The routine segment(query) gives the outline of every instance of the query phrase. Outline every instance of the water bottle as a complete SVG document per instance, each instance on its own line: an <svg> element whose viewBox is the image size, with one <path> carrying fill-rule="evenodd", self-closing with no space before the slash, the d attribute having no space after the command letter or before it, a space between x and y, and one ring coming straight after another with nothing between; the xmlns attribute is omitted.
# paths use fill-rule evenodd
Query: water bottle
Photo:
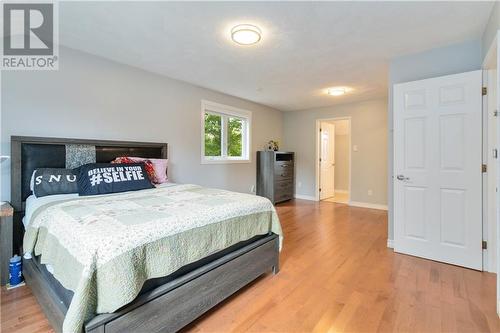
<svg viewBox="0 0 500 333"><path fill-rule="evenodd" d="M9 282L11 286L19 285L22 281L22 258L16 254L15 256L10 259L9 266Z"/></svg>

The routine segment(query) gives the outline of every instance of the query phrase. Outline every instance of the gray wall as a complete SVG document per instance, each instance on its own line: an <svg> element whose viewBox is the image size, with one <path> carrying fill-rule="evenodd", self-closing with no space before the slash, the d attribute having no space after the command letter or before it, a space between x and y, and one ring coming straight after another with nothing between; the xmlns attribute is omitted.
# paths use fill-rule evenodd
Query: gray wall
<svg viewBox="0 0 500 333"><path fill-rule="evenodd" d="M349 191L349 149L350 151L349 142L349 135L337 135L336 133L335 138L335 190L345 191Z"/></svg>
<svg viewBox="0 0 500 333"><path fill-rule="evenodd" d="M6 71L2 73L1 155L10 155L10 135L66 137L169 142L169 176L174 182L192 183L244 192L248 192L255 183L255 151L261 149L269 139L282 140L282 112L254 103L171 79L70 49L60 48L60 71L34 71L16 72ZM201 102L202 98L252 111L252 163L241 164L200 165L200 144ZM2 164L1 179L1 200L10 200L10 166L7 162Z"/></svg>
<svg viewBox="0 0 500 333"><path fill-rule="evenodd" d="M285 150L291 150L296 152L296 193L300 195L314 197L315 193L316 147L316 119L351 116L351 125L352 145L356 145L360 148L358 152L352 152L351 201L386 205L387 201L387 106L386 99L382 99L300 111L284 112L284 136ZM374 193L370 197L367 192L370 188Z"/></svg>
<svg viewBox="0 0 500 333"><path fill-rule="evenodd" d="M389 227L388 226L389 239L393 240L393 221L392 198L393 190L392 186L393 166L393 117L392 98L393 84L453 74L481 69L481 40L475 40L467 42L429 50L425 52L404 56L391 60L389 70L388 116L387 118L389 131L388 138L388 197L389 209L388 213Z"/></svg>

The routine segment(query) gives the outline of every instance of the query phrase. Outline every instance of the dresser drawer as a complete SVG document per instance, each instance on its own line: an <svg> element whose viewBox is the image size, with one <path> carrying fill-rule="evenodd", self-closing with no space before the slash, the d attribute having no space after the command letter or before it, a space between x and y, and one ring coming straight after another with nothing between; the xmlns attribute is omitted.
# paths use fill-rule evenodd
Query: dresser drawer
<svg viewBox="0 0 500 333"><path fill-rule="evenodd" d="M294 164L293 161L276 161L275 164L275 168L293 168Z"/></svg>
<svg viewBox="0 0 500 333"><path fill-rule="evenodd" d="M288 179L290 180L276 181L275 180L274 187L274 202L278 202L291 199L293 198L294 188L294 184L292 179Z"/></svg>
<svg viewBox="0 0 500 333"><path fill-rule="evenodd" d="M284 193L282 192L288 193L292 193L293 195L293 182L292 178L287 180L275 181L274 185L274 189L275 193Z"/></svg>
<svg viewBox="0 0 500 333"><path fill-rule="evenodd" d="M293 199L293 194L289 193L275 193L274 200L275 203L278 203L284 201Z"/></svg>
<svg viewBox="0 0 500 333"><path fill-rule="evenodd" d="M280 165L276 164L274 169L275 175L275 179L278 181L284 179L293 178L294 174L294 169L293 164L284 164Z"/></svg>

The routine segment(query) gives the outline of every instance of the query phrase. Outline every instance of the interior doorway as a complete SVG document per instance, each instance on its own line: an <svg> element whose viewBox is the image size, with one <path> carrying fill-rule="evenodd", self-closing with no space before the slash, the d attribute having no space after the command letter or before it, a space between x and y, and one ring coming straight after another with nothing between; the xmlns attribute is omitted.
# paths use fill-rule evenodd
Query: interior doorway
<svg viewBox="0 0 500 333"><path fill-rule="evenodd" d="M348 204L350 199L350 165L351 127L350 118L342 118L322 119L317 121L318 144L317 155L317 176L318 200L321 200L338 203Z"/></svg>

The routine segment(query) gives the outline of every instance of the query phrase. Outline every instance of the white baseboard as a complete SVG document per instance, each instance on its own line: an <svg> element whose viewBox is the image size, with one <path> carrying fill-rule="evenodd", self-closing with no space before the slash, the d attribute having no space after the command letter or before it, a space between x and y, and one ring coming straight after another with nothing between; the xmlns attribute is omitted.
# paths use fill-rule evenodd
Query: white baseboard
<svg viewBox="0 0 500 333"><path fill-rule="evenodd" d="M370 203L358 202L354 201L350 201L348 204L351 206L366 208L382 210L388 210L388 206L387 205L383 205Z"/></svg>
<svg viewBox="0 0 500 333"><path fill-rule="evenodd" d="M297 194L296 194L293 196L297 199L307 200L312 201L316 201L316 198L313 196Z"/></svg>
<svg viewBox="0 0 500 333"><path fill-rule="evenodd" d="M394 240L390 239L387 239L387 246L388 248L392 248L393 250L394 246Z"/></svg>
<svg viewBox="0 0 500 333"><path fill-rule="evenodd" d="M342 194L346 193L350 193L349 192L348 190L343 190L335 189L334 191L337 193L344 193Z"/></svg>

